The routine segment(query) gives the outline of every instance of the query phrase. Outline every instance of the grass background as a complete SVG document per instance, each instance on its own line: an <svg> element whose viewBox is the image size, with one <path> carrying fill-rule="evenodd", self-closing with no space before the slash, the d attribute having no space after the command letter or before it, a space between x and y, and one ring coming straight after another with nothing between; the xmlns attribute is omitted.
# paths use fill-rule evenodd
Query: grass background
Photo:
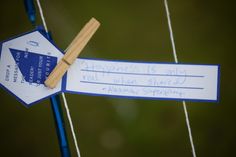
<svg viewBox="0 0 236 157"><path fill-rule="evenodd" d="M197 155L211 157L220 157L233 156L236 143L236 130L235 115L236 105L234 100L236 83L235 66L235 20L236 16L235 7L235 1L231 0L219 1L207 0L169 0L173 28L179 61L183 63L206 64L221 64L220 100L219 104L213 103L191 102L187 103ZM67 94L68 101L80 147L82 157L154 157L158 156L165 157L172 157L176 156L191 157L191 151L182 104L175 101L141 100L123 99ZM143 61L173 62L172 52L163 0L136 1L130 0L101 0L97 1L87 0L41 0L48 26L52 32L55 42L61 49L65 49L72 39L86 22L92 17L96 17L102 24L99 30L80 56L87 57L124 60ZM4 90L0 88L0 156L16 157L45 157L60 156L51 108L48 100L43 101L28 109L23 106ZM26 16L22 0L14 0L10 1L2 1L0 7L0 41L16 35L33 29ZM75 151L67 120L66 124L72 156L77 156ZM41 24L39 16L36 24Z"/></svg>

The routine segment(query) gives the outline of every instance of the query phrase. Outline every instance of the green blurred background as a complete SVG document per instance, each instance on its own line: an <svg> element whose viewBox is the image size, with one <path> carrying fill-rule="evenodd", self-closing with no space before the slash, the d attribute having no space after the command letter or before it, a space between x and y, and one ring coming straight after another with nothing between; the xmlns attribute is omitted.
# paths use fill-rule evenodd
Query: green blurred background
<svg viewBox="0 0 236 157"><path fill-rule="evenodd" d="M235 50L235 33L236 3L232 0L219 1L215 0L169 0L169 4L179 61L184 63L221 64L221 78L220 103L187 102L187 103L197 155L203 157L216 157L235 156L234 150L236 145L236 128L235 117L236 105L233 98L236 86L234 54ZM183 109L181 102L157 100L137 100L112 98L67 94L68 101L80 147L82 157L158 157L172 157L176 156L191 157L191 149L188 136ZM151 0L147 1L123 0L116 1L106 0L93 1L89 0L41 0L48 26L52 32L56 43L61 49L65 49L84 24L92 17L96 17L102 24L99 30L80 56L107 59L117 59L139 61L173 62L173 58L163 0ZM56 132L49 100L45 100L28 109L23 106L4 90L0 88L0 156L15 157L55 157L60 155ZM2 0L0 8L0 41L16 35L33 29L27 18L24 9L23 0ZM77 156L69 129L68 120L66 124L72 156ZM36 24L42 24L39 17Z"/></svg>

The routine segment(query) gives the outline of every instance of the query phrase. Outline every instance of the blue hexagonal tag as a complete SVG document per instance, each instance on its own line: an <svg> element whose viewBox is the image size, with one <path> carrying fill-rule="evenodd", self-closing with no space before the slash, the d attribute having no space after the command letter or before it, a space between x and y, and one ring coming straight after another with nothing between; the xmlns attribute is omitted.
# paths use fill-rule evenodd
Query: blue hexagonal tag
<svg viewBox="0 0 236 157"><path fill-rule="evenodd" d="M45 87L43 83L47 77L56 65L58 61L64 55L46 38L42 29L38 28L38 29L3 42L1 44L1 52L0 69L1 73L0 78L1 85L8 91L18 98L22 102L28 106L40 100L48 97L61 91L61 83L59 83L57 87L52 90Z"/></svg>

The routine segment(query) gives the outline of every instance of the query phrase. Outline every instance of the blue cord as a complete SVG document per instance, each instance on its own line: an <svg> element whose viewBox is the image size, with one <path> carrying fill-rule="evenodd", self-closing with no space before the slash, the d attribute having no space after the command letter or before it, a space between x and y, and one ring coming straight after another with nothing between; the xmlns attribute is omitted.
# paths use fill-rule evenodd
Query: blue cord
<svg viewBox="0 0 236 157"><path fill-rule="evenodd" d="M52 96L50 99L52 109L56 127L60 148L61 153L61 157L69 157L71 156L70 153L68 142L66 134L66 129L65 131L63 116L61 106L60 99L59 95L55 95L57 96ZM25 9L29 19L33 26L34 24L35 26L36 18L36 13L34 4L33 0L24 0ZM51 34L48 31L46 34L48 38L48 39L52 40Z"/></svg>
<svg viewBox="0 0 236 157"><path fill-rule="evenodd" d="M24 0L25 9L28 16L29 21L33 24L31 25L35 25L36 17L36 12L33 0Z"/></svg>
<svg viewBox="0 0 236 157"><path fill-rule="evenodd" d="M60 99L59 95L55 95L57 96L52 96L50 99L54 117L56 125L57 133L60 145L61 156L64 157L70 157L70 153L67 138L66 133L65 131L63 118L62 114L62 110L60 104Z"/></svg>

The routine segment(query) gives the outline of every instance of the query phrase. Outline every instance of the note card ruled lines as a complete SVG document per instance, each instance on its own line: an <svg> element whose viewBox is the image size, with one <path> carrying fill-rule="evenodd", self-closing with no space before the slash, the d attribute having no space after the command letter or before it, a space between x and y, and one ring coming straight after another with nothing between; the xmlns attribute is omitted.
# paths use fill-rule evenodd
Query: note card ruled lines
<svg viewBox="0 0 236 157"><path fill-rule="evenodd" d="M185 87L169 86L156 86L140 85L124 84L107 83L103 82L99 82L83 81L79 81L82 83L94 84L107 85L122 86L138 87L143 87L158 88L170 88L185 89L198 89L202 90L205 88L197 87Z"/></svg>
<svg viewBox="0 0 236 157"><path fill-rule="evenodd" d="M172 77L181 77L185 79L188 77L194 77L201 78L205 76L199 75L180 75L172 74L174 75L168 74L160 74L136 73L119 72L111 71L103 71L93 70L85 69L81 69L81 71L89 72L94 73L104 73L110 75L114 74L115 75L119 75L123 77L120 79L123 79L125 75L129 75L127 77L128 80L130 77L130 75L147 76L155 76ZM106 85L123 86L138 87L142 87L159 88L168 88L185 89L199 89L201 90L205 88L199 87L193 87L175 86L161 86L149 85L131 84L127 84L121 83L123 84L115 83L99 82L82 80L81 83L95 84ZM150 82L150 81L151 80L147 81ZM177 85L177 82L176 83Z"/></svg>
<svg viewBox="0 0 236 157"><path fill-rule="evenodd" d="M138 73L130 73L120 72L106 71L91 70L87 69L81 69L81 71L92 72L102 73L117 74L122 74L127 75L125 74L130 75L142 75L157 76L163 76L178 77L203 77L205 76L197 75L177 75L163 74L152 74Z"/></svg>
<svg viewBox="0 0 236 157"><path fill-rule="evenodd" d="M181 74L147 73L136 73L126 72L106 71L102 71L86 69L81 69L82 79L80 82L85 84L96 85L96 88L100 86L105 93L113 95L122 95L140 97L138 96L156 97L160 96L161 97L167 97L169 96L179 98L184 96L185 91L189 92L189 90L204 90L204 88L199 85L188 85L188 78L201 80L205 77L202 75L193 75Z"/></svg>

